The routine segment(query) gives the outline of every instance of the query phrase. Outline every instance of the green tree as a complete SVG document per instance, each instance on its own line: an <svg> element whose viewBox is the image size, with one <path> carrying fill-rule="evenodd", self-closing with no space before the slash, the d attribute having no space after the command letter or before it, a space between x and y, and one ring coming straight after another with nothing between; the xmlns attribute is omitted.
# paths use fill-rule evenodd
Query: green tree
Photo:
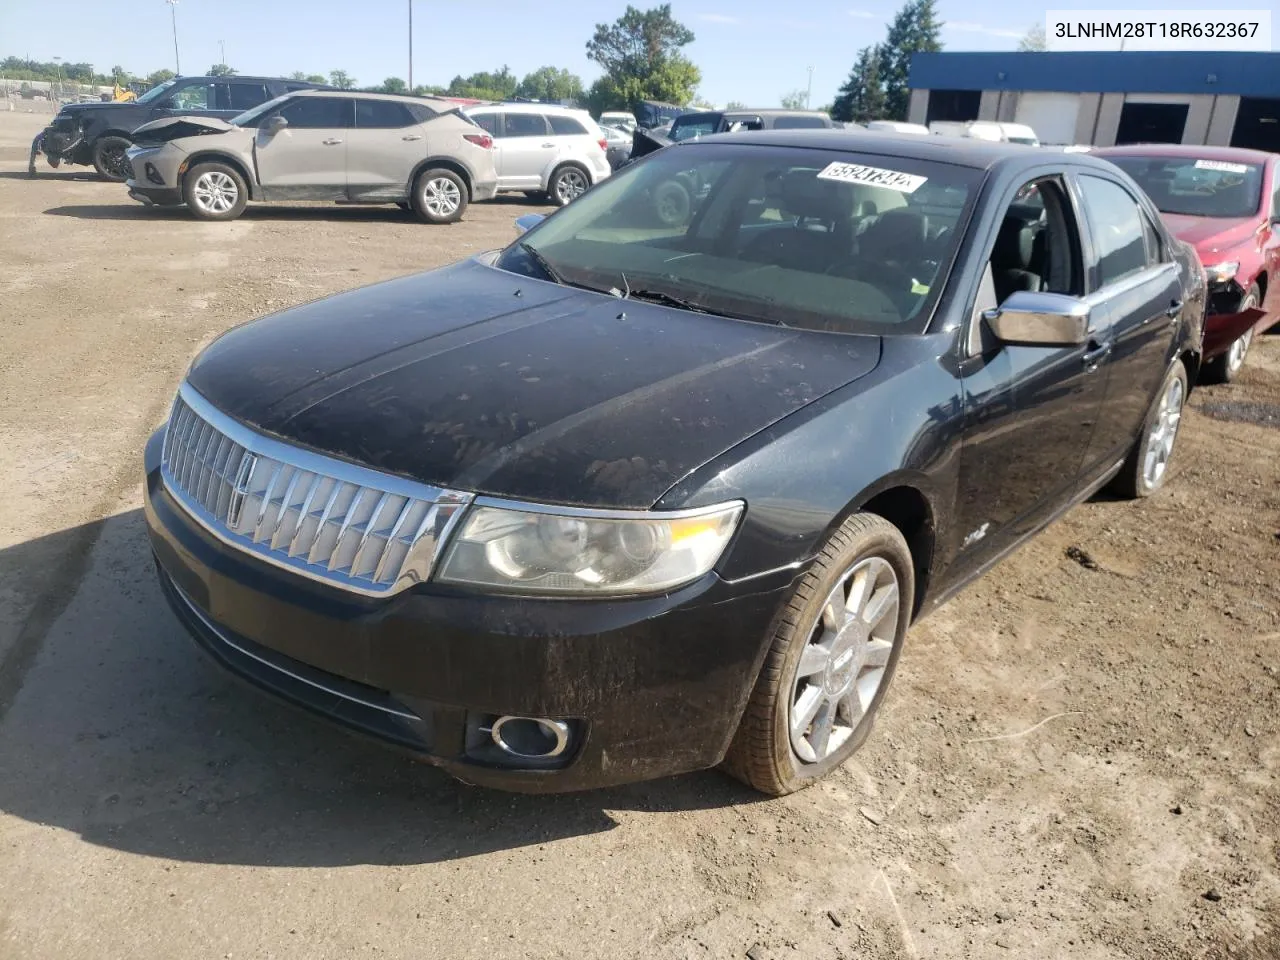
<svg viewBox="0 0 1280 960"><path fill-rule="evenodd" d="M552 66L544 66L524 76L515 91L516 96L547 102L574 101L581 99L583 95L583 86L580 78L566 69Z"/></svg>
<svg viewBox="0 0 1280 960"><path fill-rule="evenodd" d="M860 123L886 118L887 100L880 74L880 64L883 58L883 51L878 47L864 47L860 52L847 81L840 89L829 111L831 118L843 122L853 121Z"/></svg>
<svg viewBox="0 0 1280 960"><path fill-rule="evenodd" d="M214 77L234 76L237 72L235 69L225 64L215 64L209 68L207 75Z"/></svg>
<svg viewBox="0 0 1280 960"><path fill-rule="evenodd" d="M515 96L519 81L505 64L499 71L481 71L466 77L461 75L455 76L447 89L450 96L489 100L506 100Z"/></svg>
<svg viewBox="0 0 1280 960"><path fill-rule="evenodd" d="M1024 52L1037 52L1047 50L1047 40L1044 25L1040 23L1035 23L1019 42L1017 49Z"/></svg>
<svg viewBox="0 0 1280 960"><path fill-rule="evenodd" d="M298 81L302 81L306 79L306 74L302 71L294 71L289 75L289 79Z"/></svg>
<svg viewBox="0 0 1280 960"><path fill-rule="evenodd" d="M594 36L586 45L588 57L602 68L604 74L592 87L588 99L593 110L632 109L642 100L657 100L684 105L693 98L701 79L701 72L680 50L694 40L694 33L673 17L669 3L644 11L628 5L623 15L612 24L597 24Z"/></svg>
<svg viewBox="0 0 1280 960"><path fill-rule="evenodd" d="M378 92L394 94L403 94L408 92L408 87L404 80L398 77L388 77L377 89Z"/></svg>
<svg viewBox="0 0 1280 960"><path fill-rule="evenodd" d="M167 69L160 69L148 75L146 82L151 86L155 86L174 78L176 76L174 72Z"/></svg>
<svg viewBox="0 0 1280 960"><path fill-rule="evenodd" d="M942 24L937 17L936 0L908 0L895 16L889 26L885 41L880 47L878 68L879 78L884 90L884 119L906 121L908 114L910 93L908 84L910 63L913 53L937 52L942 49L939 37Z"/></svg>
<svg viewBox="0 0 1280 960"><path fill-rule="evenodd" d="M308 74L304 79L310 83L321 84L325 84L328 82L324 75L318 74Z"/></svg>
<svg viewBox="0 0 1280 960"><path fill-rule="evenodd" d="M113 82L123 86L127 84L133 79L132 75L121 66L113 66L111 72L111 78Z"/></svg>
<svg viewBox="0 0 1280 960"><path fill-rule="evenodd" d="M798 89L781 96L780 103L783 109L794 110L806 109L806 91Z"/></svg>
<svg viewBox="0 0 1280 960"><path fill-rule="evenodd" d="M726 111L742 110L746 109L745 103L738 101L729 101L725 107Z"/></svg>
<svg viewBox="0 0 1280 960"><path fill-rule="evenodd" d="M356 81L345 70L332 70L329 75L329 81L331 85L339 89L348 90L354 88Z"/></svg>

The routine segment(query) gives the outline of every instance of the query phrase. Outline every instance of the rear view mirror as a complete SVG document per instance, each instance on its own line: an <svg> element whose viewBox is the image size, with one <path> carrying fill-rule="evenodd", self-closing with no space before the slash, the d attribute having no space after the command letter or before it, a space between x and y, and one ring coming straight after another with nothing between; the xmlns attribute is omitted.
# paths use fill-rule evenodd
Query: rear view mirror
<svg viewBox="0 0 1280 960"><path fill-rule="evenodd" d="M266 125L267 132L272 134L280 132L288 126L288 122L286 118L277 114L269 118Z"/></svg>
<svg viewBox="0 0 1280 960"><path fill-rule="evenodd" d="M1005 343L1050 346L1067 346L1083 344L1089 338L1089 306L1076 298L1059 294L1024 291L1012 293L999 307L982 314L984 319L996 337Z"/></svg>
<svg viewBox="0 0 1280 960"><path fill-rule="evenodd" d="M539 214L527 214L515 219L515 225L518 236L523 234L537 225L545 218L545 215Z"/></svg>

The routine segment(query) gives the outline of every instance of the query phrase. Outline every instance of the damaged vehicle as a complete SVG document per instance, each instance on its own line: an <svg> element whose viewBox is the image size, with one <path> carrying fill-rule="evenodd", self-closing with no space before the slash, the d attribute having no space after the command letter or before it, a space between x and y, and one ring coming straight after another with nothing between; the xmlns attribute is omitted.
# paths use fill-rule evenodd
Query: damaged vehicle
<svg viewBox="0 0 1280 960"><path fill-rule="evenodd" d="M36 176L38 156L44 155L52 168L65 164L92 165L104 180L123 183L130 175L126 153L133 142L135 128L155 120L179 116L219 117L228 120L271 99L296 90L318 88L314 83L273 78L232 76L228 77L179 77L163 82L133 100L69 104L64 105L52 122L32 143L28 169L31 176Z"/></svg>
<svg viewBox="0 0 1280 960"><path fill-rule="evenodd" d="M677 144L623 170L529 228L503 250L298 307L232 329L200 352L185 375L168 420L145 446L145 515L162 591L202 650L242 679L350 728L394 744L470 783L527 791L574 791L718 766L769 795L797 791L833 771L869 737L913 623L1104 484L1131 498L1153 495L1167 480L1187 390L1197 368L1206 284L1193 250L1168 233L1142 191L1116 167L1098 160L985 142L941 153L930 138L815 131L760 132ZM654 192L690 170L705 187L686 223L669 227L654 218Z"/></svg>
<svg viewBox="0 0 1280 960"><path fill-rule="evenodd" d="M497 190L493 137L459 112L457 105L441 99L350 92L312 90L286 95L227 121L213 118L179 117L147 124L135 131L136 145L127 152L132 172L128 185L131 198L164 207L184 204L197 219L221 221L239 218L249 201L330 201L360 203L395 203L427 223L446 224L460 220L470 201L492 198Z"/></svg>
<svg viewBox="0 0 1280 960"><path fill-rule="evenodd" d="M1280 322L1280 227L1280 155L1241 148L1186 145L1146 144L1094 149L1092 154L1116 164L1144 188L1175 235L1195 246L1209 278L1210 288L1205 332L1203 376L1207 382L1224 383L1234 379L1242 367L1254 337Z"/></svg>

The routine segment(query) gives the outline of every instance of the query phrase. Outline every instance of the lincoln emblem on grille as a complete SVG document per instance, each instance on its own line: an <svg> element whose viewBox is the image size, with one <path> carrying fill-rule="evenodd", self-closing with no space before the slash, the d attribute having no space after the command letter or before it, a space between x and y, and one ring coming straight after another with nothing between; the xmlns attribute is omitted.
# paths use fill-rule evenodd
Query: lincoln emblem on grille
<svg viewBox="0 0 1280 960"><path fill-rule="evenodd" d="M252 473L258 459L256 455L246 450L243 454L238 468L235 475L235 480L228 508L227 524L233 530L238 529L242 509Z"/></svg>

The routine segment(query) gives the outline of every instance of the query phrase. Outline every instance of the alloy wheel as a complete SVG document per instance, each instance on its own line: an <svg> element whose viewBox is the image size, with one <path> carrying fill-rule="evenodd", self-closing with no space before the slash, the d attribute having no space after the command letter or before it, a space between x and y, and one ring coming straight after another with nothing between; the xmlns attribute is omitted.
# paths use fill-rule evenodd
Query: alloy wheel
<svg viewBox="0 0 1280 960"><path fill-rule="evenodd" d="M1172 454L1185 400L1185 391L1182 381L1176 377L1170 379L1161 397L1154 422L1148 435L1143 466L1143 479L1148 488L1154 488L1162 481Z"/></svg>
<svg viewBox="0 0 1280 960"><path fill-rule="evenodd" d="M856 563L841 577L824 602L798 663L788 719L791 745L797 757L804 763L817 763L832 755L850 738L870 708L883 682L893 649L899 618L900 586L893 568L885 559L873 556Z"/></svg>
<svg viewBox="0 0 1280 960"><path fill-rule="evenodd" d="M1242 367L1247 353L1251 345L1253 334L1252 329L1245 333L1231 344L1226 361L1228 372L1233 375ZM1256 307L1256 301L1251 292L1244 300L1239 308L1241 313Z"/></svg>
<svg viewBox="0 0 1280 960"><path fill-rule="evenodd" d="M461 195L458 185L450 179L443 177L437 177L426 182L423 189L423 207L434 217L441 218L452 216L457 210L461 202Z"/></svg>
<svg viewBox="0 0 1280 960"><path fill-rule="evenodd" d="M567 204L585 192L588 186L585 176L579 171L573 168L569 168L560 173L557 179L555 190L556 197L562 205Z"/></svg>
<svg viewBox="0 0 1280 960"><path fill-rule="evenodd" d="M101 152L102 165L109 175L125 180L131 179L134 174L126 153L126 147L122 146L117 147L113 146L108 147L104 144L105 149Z"/></svg>
<svg viewBox="0 0 1280 960"><path fill-rule="evenodd" d="M238 188L233 178L225 173L216 170L206 172L200 175L193 188L193 196L196 203L203 211L213 214L222 214L231 210L237 203L239 196Z"/></svg>

